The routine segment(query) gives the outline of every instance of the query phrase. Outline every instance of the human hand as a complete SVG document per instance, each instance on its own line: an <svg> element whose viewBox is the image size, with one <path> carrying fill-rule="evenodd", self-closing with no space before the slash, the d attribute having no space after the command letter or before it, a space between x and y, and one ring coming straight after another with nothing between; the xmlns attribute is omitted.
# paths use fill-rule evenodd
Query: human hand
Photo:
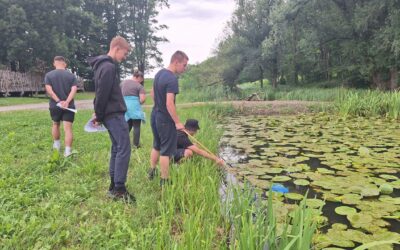
<svg viewBox="0 0 400 250"><path fill-rule="evenodd" d="M179 122L180 123L176 123L175 125L177 130L184 130L185 128L183 124Z"/></svg>
<svg viewBox="0 0 400 250"><path fill-rule="evenodd" d="M222 167L223 166L225 165L225 161L223 159L219 158L218 158L215 160L216 164L217 164Z"/></svg>
<svg viewBox="0 0 400 250"><path fill-rule="evenodd" d="M102 124L102 122L97 121L97 118L95 113L93 113L92 118L92 122L95 127L103 125Z"/></svg>
<svg viewBox="0 0 400 250"><path fill-rule="evenodd" d="M64 109L68 108L69 104L69 102L65 101L60 101L61 107Z"/></svg>

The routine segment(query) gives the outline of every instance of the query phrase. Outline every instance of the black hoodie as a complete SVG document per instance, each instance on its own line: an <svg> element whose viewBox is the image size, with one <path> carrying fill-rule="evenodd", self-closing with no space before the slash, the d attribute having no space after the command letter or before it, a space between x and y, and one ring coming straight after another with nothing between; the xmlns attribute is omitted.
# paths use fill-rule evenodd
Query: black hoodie
<svg viewBox="0 0 400 250"><path fill-rule="evenodd" d="M94 104L94 108L96 116L98 122L102 122L115 116L119 114L124 114L127 110L119 84L119 79L117 69L112 58L106 55L103 55L92 58L89 58L88 61L92 68L94 72L95 94Z"/></svg>

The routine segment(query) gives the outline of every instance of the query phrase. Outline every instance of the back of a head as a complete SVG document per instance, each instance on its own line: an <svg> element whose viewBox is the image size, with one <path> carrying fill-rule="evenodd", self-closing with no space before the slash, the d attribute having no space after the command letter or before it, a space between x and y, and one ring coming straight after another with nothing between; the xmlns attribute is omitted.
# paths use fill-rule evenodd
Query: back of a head
<svg viewBox="0 0 400 250"><path fill-rule="evenodd" d="M121 36L117 36L113 38L110 44L110 49L118 48L122 49L126 49L130 50L131 48L130 44L129 43L126 39Z"/></svg>
<svg viewBox="0 0 400 250"><path fill-rule="evenodd" d="M171 64L177 61L178 62L183 62L185 60L189 60L188 56L182 51L179 51L179 50L175 52L172 56L170 62Z"/></svg>
<svg viewBox="0 0 400 250"><path fill-rule="evenodd" d="M141 72L136 66L133 70L133 76L137 78L138 77L143 77L144 76L143 72Z"/></svg>
<svg viewBox="0 0 400 250"><path fill-rule="evenodd" d="M62 56L55 56L53 60L55 62L64 62L65 64L66 61L64 57Z"/></svg>

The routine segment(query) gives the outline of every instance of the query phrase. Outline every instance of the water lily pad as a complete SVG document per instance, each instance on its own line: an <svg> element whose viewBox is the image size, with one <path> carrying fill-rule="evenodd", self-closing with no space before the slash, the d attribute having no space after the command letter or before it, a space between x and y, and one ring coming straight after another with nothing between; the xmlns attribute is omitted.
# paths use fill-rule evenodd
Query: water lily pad
<svg viewBox="0 0 400 250"><path fill-rule="evenodd" d="M357 213L357 210L354 208L346 206L341 206L336 208L335 207L335 212L340 215L349 215Z"/></svg>
<svg viewBox="0 0 400 250"><path fill-rule="evenodd" d="M266 168L265 171L265 173L274 174L279 174L284 170L281 168Z"/></svg>
<svg viewBox="0 0 400 250"><path fill-rule="evenodd" d="M382 183L384 184L380 185L379 189L381 194L389 194L393 193L393 188L390 184L386 183Z"/></svg>
<svg viewBox="0 0 400 250"><path fill-rule="evenodd" d="M330 247L326 248L321 249L323 250L344 250L344 248Z"/></svg>
<svg viewBox="0 0 400 250"><path fill-rule="evenodd" d="M331 193L327 192L323 193L323 199L328 200L326 201L337 202L341 202L341 197Z"/></svg>
<svg viewBox="0 0 400 250"><path fill-rule="evenodd" d="M359 155L362 156L369 156L370 154L370 150L368 148L364 147L360 147L358 150Z"/></svg>
<svg viewBox="0 0 400 250"><path fill-rule="evenodd" d="M341 201L343 204L350 205L355 205L360 203L362 198L360 195L356 194L344 194L342 197Z"/></svg>
<svg viewBox="0 0 400 250"><path fill-rule="evenodd" d="M392 187L396 189L400 189L400 180L398 180L390 183Z"/></svg>
<svg viewBox="0 0 400 250"><path fill-rule="evenodd" d="M290 167L286 168L286 169L285 171L289 173L300 172L304 169L300 166L294 166Z"/></svg>
<svg viewBox="0 0 400 250"><path fill-rule="evenodd" d="M306 205L311 208L319 208L325 205L325 202L323 200L317 199L307 199L306 201Z"/></svg>
<svg viewBox="0 0 400 250"><path fill-rule="evenodd" d="M263 175L258 177L261 179L264 179L269 180L273 178L273 176L269 175Z"/></svg>
<svg viewBox="0 0 400 250"><path fill-rule="evenodd" d="M394 180L395 181L399 179L397 176L391 175L383 174L379 176L382 178L388 180Z"/></svg>
<svg viewBox="0 0 400 250"><path fill-rule="evenodd" d="M371 222L373 221L373 217L369 214L363 213L365 214L359 213L352 213L347 215L347 219L349 220L353 227L358 228L364 228L370 226Z"/></svg>
<svg viewBox="0 0 400 250"><path fill-rule="evenodd" d="M339 223L336 223L332 224L332 229L339 230L339 231L341 230L345 230L349 227L347 225Z"/></svg>
<svg viewBox="0 0 400 250"><path fill-rule="evenodd" d="M380 192L378 188L365 188L361 191L361 195L364 197L369 197L378 196Z"/></svg>
<svg viewBox="0 0 400 250"><path fill-rule="evenodd" d="M400 197L392 198L394 197L386 196L381 196L380 198L379 196L379 201L386 202L384 203L389 203L397 205L400 205Z"/></svg>
<svg viewBox="0 0 400 250"><path fill-rule="evenodd" d="M288 176L276 176L271 180L274 182L285 182L290 180L292 179Z"/></svg>
<svg viewBox="0 0 400 250"><path fill-rule="evenodd" d="M324 168L317 168L317 170L319 173L326 174L335 174L335 171Z"/></svg>
<svg viewBox="0 0 400 250"><path fill-rule="evenodd" d="M387 180L375 177L372 177L370 178L372 182L373 181L376 185L380 185L387 182L385 181Z"/></svg>
<svg viewBox="0 0 400 250"><path fill-rule="evenodd" d="M294 200L301 200L305 197L303 195L296 193L286 193L284 196L289 199Z"/></svg>
<svg viewBox="0 0 400 250"><path fill-rule="evenodd" d="M307 177L308 176L304 173L292 173L288 175L291 177L297 179L306 179Z"/></svg>
<svg viewBox="0 0 400 250"><path fill-rule="evenodd" d="M311 183L307 180L303 179L298 179L294 181L295 186L296 185L303 186L307 186Z"/></svg>

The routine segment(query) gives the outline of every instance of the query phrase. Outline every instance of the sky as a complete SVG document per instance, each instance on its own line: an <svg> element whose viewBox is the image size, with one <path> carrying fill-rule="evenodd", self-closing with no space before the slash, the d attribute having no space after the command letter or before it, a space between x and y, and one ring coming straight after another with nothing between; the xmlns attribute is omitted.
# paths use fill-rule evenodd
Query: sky
<svg viewBox="0 0 400 250"><path fill-rule="evenodd" d="M171 56L176 50L182 50L189 56L189 64L196 64L203 61L212 55L212 51L216 47L218 40L222 36L227 23L230 19L232 13L235 7L235 0L169 0L170 7L161 9L158 18L159 24L166 24L169 28L157 34L165 37L170 41L167 43L159 43L159 49L163 55L163 62L165 67L167 67ZM148 74L147 77L153 77L159 68Z"/></svg>

